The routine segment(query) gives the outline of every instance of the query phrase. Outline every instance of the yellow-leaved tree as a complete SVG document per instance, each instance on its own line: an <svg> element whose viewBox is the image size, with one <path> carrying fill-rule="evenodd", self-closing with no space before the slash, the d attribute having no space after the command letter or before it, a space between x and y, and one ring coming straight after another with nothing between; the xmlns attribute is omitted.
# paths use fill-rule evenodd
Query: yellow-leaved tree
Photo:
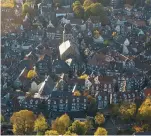
<svg viewBox="0 0 151 136"><path fill-rule="evenodd" d="M85 135L88 129L86 123L87 122L82 122L78 120L76 120L76 122L75 120L69 128L69 130L71 133L75 133L79 135Z"/></svg>
<svg viewBox="0 0 151 136"><path fill-rule="evenodd" d="M36 131L39 136L39 134L43 135L45 131L48 127L48 125L45 118L41 113L35 121L34 127L34 131Z"/></svg>
<svg viewBox="0 0 151 136"><path fill-rule="evenodd" d="M81 96L81 95L80 91L76 90L76 92L75 90L73 95L76 96Z"/></svg>
<svg viewBox="0 0 151 136"><path fill-rule="evenodd" d="M31 79L37 76L37 74L35 70L30 70L27 75L27 78Z"/></svg>
<svg viewBox="0 0 151 136"><path fill-rule="evenodd" d="M120 106L119 111L119 113L122 119L127 120L127 121L132 119L134 116L136 112L136 104L134 103L129 103L125 102Z"/></svg>
<svg viewBox="0 0 151 136"><path fill-rule="evenodd" d="M16 135L32 135L32 134L34 130L34 126L35 116L33 112L31 111L25 110L21 110L21 111L13 113L13 114L10 120L11 120L11 122L13 125L13 133Z"/></svg>
<svg viewBox="0 0 151 136"><path fill-rule="evenodd" d="M65 134L65 133L67 130L70 124L70 119L68 115L66 114L62 115L59 119L58 117L55 121L52 122L52 130L56 130L58 133L62 135Z"/></svg>
<svg viewBox="0 0 151 136"><path fill-rule="evenodd" d="M95 117L95 123L99 125L99 126L105 122L105 119L103 114L99 113L97 113Z"/></svg>
<svg viewBox="0 0 151 136"><path fill-rule="evenodd" d="M104 128L98 127L95 133L94 134L95 136L106 135L107 135L107 130Z"/></svg>
<svg viewBox="0 0 151 136"><path fill-rule="evenodd" d="M137 116L138 120L146 122L146 123L151 122L151 98L149 95L142 104L138 110Z"/></svg>
<svg viewBox="0 0 151 136"><path fill-rule="evenodd" d="M57 131L55 130L47 130L45 133L46 136L50 136L54 135L58 136L59 135Z"/></svg>

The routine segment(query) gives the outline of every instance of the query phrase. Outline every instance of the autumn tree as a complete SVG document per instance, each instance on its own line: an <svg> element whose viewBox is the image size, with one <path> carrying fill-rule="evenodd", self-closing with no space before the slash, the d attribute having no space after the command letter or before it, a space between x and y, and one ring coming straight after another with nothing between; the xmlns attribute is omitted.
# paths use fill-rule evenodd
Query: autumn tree
<svg viewBox="0 0 151 136"><path fill-rule="evenodd" d="M60 134L65 134L66 131L70 124L70 119L68 115L66 114L62 115L59 119L58 117L55 121L52 122L52 129L55 130Z"/></svg>
<svg viewBox="0 0 151 136"><path fill-rule="evenodd" d="M132 130L136 133L140 132L144 132L142 127L138 126L133 126Z"/></svg>
<svg viewBox="0 0 151 136"><path fill-rule="evenodd" d="M99 126L105 122L105 119L103 114L99 113L97 113L95 117L95 123L99 125Z"/></svg>
<svg viewBox="0 0 151 136"><path fill-rule="evenodd" d="M81 94L78 90L76 91L75 91L73 95L76 96L81 96Z"/></svg>
<svg viewBox="0 0 151 136"><path fill-rule="evenodd" d="M31 111L25 110L21 110L21 111L13 113L12 117L11 118L11 122L13 125L13 133L17 135L27 135L31 134L30 135L32 134L34 130L34 126L35 116L33 112Z"/></svg>
<svg viewBox="0 0 151 136"><path fill-rule="evenodd" d="M93 4L93 1L91 0L85 0L83 6L85 10L92 4Z"/></svg>
<svg viewBox="0 0 151 136"><path fill-rule="evenodd" d="M69 131L68 131L63 135L66 136L70 136L68 135L73 136L77 136L77 134L76 133L72 133Z"/></svg>
<svg viewBox="0 0 151 136"><path fill-rule="evenodd" d="M89 94L89 90L85 90L83 93L83 96L88 96Z"/></svg>
<svg viewBox="0 0 151 136"><path fill-rule="evenodd" d="M151 96L147 97L138 110L137 116L138 120L146 122L146 123L151 122L151 97L149 97Z"/></svg>
<svg viewBox="0 0 151 136"><path fill-rule="evenodd" d="M80 2L81 1L75 1L72 6L73 7L73 11L76 17L79 18L83 18L84 16L84 10Z"/></svg>
<svg viewBox="0 0 151 136"><path fill-rule="evenodd" d="M136 112L136 104L134 103L129 103L123 102L125 103L122 103L119 109L119 113L122 118L122 119L127 120L129 120L133 118Z"/></svg>
<svg viewBox="0 0 151 136"><path fill-rule="evenodd" d="M48 125L45 118L41 113L35 121L34 127L34 131L38 132L36 133L39 134L44 134L45 131L48 127Z"/></svg>
<svg viewBox="0 0 151 136"><path fill-rule="evenodd" d="M76 122L75 120L69 128L69 131L73 133L75 133L79 135L85 135L87 131L87 127L85 122L81 122L78 120L76 120Z"/></svg>
<svg viewBox="0 0 151 136"><path fill-rule="evenodd" d="M95 136L106 135L107 135L107 130L104 128L98 127L95 133L94 134Z"/></svg>
<svg viewBox="0 0 151 136"><path fill-rule="evenodd" d="M45 133L46 136L57 135L59 136L58 132L55 130L47 130Z"/></svg>

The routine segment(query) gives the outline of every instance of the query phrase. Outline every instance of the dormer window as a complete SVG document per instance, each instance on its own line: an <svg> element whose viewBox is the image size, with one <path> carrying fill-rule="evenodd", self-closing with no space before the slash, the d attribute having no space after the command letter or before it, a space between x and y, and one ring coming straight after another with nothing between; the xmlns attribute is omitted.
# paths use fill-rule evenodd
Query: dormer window
<svg viewBox="0 0 151 136"><path fill-rule="evenodd" d="M75 102L75 99L73 99L73 102Z"/></svg>
<svg viewBox="0 0 151 136"><path fill-rule="evenodd" d="M79 102L79 98L77 98L77 102Z"/></svg>
<svg viewBox="0 0 151 136"><path fill-rule="evenodd" d="M99 89L99 87L97 85L96 88L97 92Z"/></svg>
<svg viewBox="0 0 151 136"><path fill-rule="evenodd" d="M61 98L60 103L63 103L63 100Z"/></svg>
<svg viewBox="0 0 151 136"><path fill-rule="evenodd" d="M104 84L104 88L106 89L107 88L107 84Z"/></svg>

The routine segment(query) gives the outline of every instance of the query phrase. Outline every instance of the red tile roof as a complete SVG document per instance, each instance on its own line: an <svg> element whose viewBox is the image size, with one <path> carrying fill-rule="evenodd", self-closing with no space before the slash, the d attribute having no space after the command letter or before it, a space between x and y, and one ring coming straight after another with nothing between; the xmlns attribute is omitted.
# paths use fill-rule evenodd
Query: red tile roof
<svg viewBox="0 0 151 136"><path fill-rule="evenodd" d="M148 88L144 90L145 97L146 96L147 96L151 95L151 88Z"/></svg>

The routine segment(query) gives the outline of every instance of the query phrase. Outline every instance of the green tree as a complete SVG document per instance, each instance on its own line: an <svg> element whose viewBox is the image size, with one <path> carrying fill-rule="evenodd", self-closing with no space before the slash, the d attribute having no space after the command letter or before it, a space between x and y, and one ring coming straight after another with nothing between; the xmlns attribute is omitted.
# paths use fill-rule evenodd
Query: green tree
<svg viewBox="0 0 151 136"><path fill-rule="evenodd" d="M48 127L48 125L44 116L40 114L36 120L35 119L34 130L35 131L38 133L36 134L44 134L45 131Z"/></svg>
<svg viewBox="0 0 151 136"><path fill-rule="evenodd" d="M76 17L81 18L85 17L84 16L84 10L80 2L81 1L75 1L72 6L73 8L74 13Z"/></svg>
<svg viewBox="0 0 151 136"><path fill-rule="evenodd" d="M63 135L66 136L66 135L69 136L69 135L72 136L77 136L77 134L76 133L72 133L69 131L68 131Z"/></svg>
<svg viewBox="0 0 151 136"><path fill-rule="evenodd" d="M143 121L147 123L150 122L151 122L151 97L149 97L151 96L147 97L138 110L137 117L139 121Z"/></svg>
<svg viewBox="0 0 151 136"><path fill-rule="evenodd" d="M96 99L92 97L88 97L91 95L89 95L87 96L88 100L89 103L87 108L87 112L90 112L95 114L97 110L97 106ZM90 100L90 101L89 102L89 100Z"/></svg>
<svg viewBox="0 0 151 136"><path fill-rule="evenodd" d="M87 131L87 127L85 122L81 122L78 120L76 120L76 122L75 120L69 128L69 131L73 133L75 133L79 135L85 135Z"/></svg>
<svg viewBox="0 0 151 136"><path fill-rule="evenodd" d="M3 123L4 123L5 119L4 120L4 116L0 115L0 122Z"/></svg>
<svg viewBox="0 0 151 136"><path fill-rule="evenodd" d="M70 119L68 115L66 114L62 115L59 119L58 117L55 121L52 122L52 129L55 130L60 134L65 134L65 133L68 128L70 124Z"/></svg>
<svg viewBox="0 0 151 136"><path fill-rule="evenodd" d="M112 116L116 116L119 115L119 108L120 108L119 104L112 104L111 106L111 110Z"/></svg>
<svg viewBox="0 0 151 136"><path fill-rule="evenodd" d="M81 6L81 4L79 0L76 0L72 5L73 8L77 6Z"/></svg>
<svg viewBox="0 0 151 136"><path fill-rule="evenodd" d="M103 114L99 113L97 113L95 117L95 123L99 125L99 126L105 122L105 119Z"/></svg>
<svg viewBox="0 0 151 136"><path fill-rule="evenodd" d="M104 12L103 5L102 7L101 3L93 3L93 5L92 3L90 7L91 15L94 16L99 16L105 14Z"/></svg>
<svg viewBox="0 0 151 136"><path fill-rule="evenodd" d="M28 2L25 2L22 6L22 11L23 15L26 15L28 12L29 14L30 6Z"/></svg>
<svg viewBox="0 0 151 136"><path fill-rule="evenodd" d="M54 130L47 130L45 133L46 136L48 135L49 136L54 135L58 135L59 136L58 132Z"/></svg>
<svg viewBox="0 0 151 136"><path fill-rule="evenodd" d="M131 120L134 116L136 112L136 104L134 103L129 103L125 102L123 103L122 103L119 109L119 113L122 118L122 119L127 120Z"/></svg>
<svg viewBox="0 0 151 136"><path fill-rule="evenodd" d="M93 4L93 1L91 0L85 0L83 6L85 10L92 4Z"/></svg>
<svg viewBox="0 0 151 136"><path fill-rule="evenodd" d="M107 135L107 130L104 128L98 127L95 133L94 134L95 136L106 135Z"/></svg>
<svg viewBox="0 0 151 136"><path fill-rule="evenodd" d="M13 113L13 114L11 118L11 122L13 125L13 130L14 134L19 135L29 135L29 134L31 135L33 133L34 127L35 116L33 112L31 111L25 110L21 110L21 111Z"/></svg>

